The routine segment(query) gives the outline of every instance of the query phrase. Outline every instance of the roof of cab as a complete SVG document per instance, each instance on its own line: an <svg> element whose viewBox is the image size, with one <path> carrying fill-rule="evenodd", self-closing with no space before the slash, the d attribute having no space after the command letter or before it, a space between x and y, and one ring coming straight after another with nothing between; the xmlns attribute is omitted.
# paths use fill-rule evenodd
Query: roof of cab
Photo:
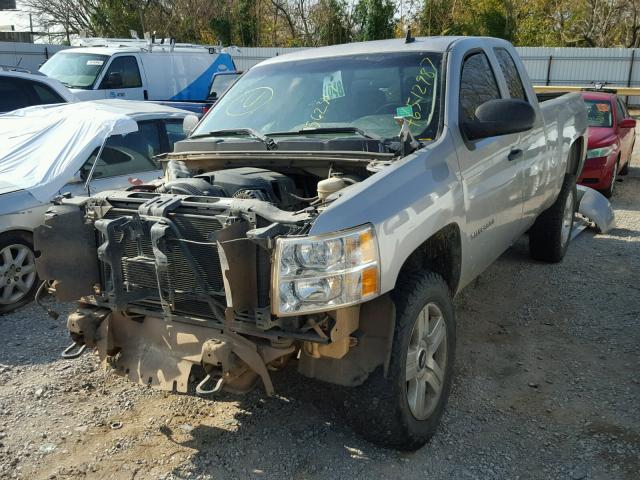
<svg viewBox="0 0 640 480"><path fill-rule="evenodd" d="M416 37L413 42L407 43L404 38L352 43L300 50L289 54L276 56L262 62L258 65L267 65L302 60L350 55L379 53L391 53L413 51L445 52L457 41L472 39L480 43L489 41L494 43L503 42L502 40L486 37L442 36L433 36L431 37Z"/></svg>

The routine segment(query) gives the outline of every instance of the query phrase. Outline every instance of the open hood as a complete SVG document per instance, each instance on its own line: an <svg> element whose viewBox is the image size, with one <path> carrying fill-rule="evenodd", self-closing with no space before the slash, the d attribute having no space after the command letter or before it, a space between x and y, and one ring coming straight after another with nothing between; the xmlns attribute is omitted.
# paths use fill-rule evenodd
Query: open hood
<svg viewBox="0 0 640 480"><path fill-rule="evenodd" d="M138 130L137 123L127 115L112 109L107 105L96 102L84 102L71 104L31 107L0 115L0 198L0 214L16 211L16 205L9 205L7 194L12 192L23 191L28 193L36 203L48 202L77 172L93 151L100 146L110 135L131 133Z"/></svg>

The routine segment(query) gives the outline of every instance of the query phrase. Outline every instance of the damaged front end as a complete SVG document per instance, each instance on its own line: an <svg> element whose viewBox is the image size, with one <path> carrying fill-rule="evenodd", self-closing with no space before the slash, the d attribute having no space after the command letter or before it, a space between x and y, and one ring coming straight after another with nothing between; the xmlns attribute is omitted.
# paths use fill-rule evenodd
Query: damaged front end
<svg viewBox="0 0 640 480"><path fill-rule="evenodd" d="M244 394L261 381L267 394L274 393L269 371L283 367L291 357L299 357L298 367L304 375L355 386L385 361L390 330L386 321L368 327L360 322L362 310L369 311L368 317L375 321L381 314L391 318L392 304L385 296L360 306L364 288L376 296L378 280L371 263L340 267L347 280L335 280L333 272L289 278L295 271L272 266L274 257L291 246L278 241L283 238L304 238L319 211L312 208L289 211L261 199L137 191L109 191L91 198L63 199L49 209L44 224L35 231L36 249L42 253L36 262L40 277L54 282L52 287L60 301L80 300L78 309L68 317L68 329L77 348L94 348L107 366L134 382L177 392L215 393L222 389ZM343 299L332 310L330 301L325 308L291 309L281 286L272 282L286 282L295 292L312 300L339 287ZM363 239L359 237L329 243L328 255L333 247L355 253L353 243ZM355 361L336 374L334 361L351 356ZM354 347L361 342L377 354L359 352ZM345 261L356 262L355 254L344 254ZM317 252L297 249L309 254L312 263Z"/></svg>

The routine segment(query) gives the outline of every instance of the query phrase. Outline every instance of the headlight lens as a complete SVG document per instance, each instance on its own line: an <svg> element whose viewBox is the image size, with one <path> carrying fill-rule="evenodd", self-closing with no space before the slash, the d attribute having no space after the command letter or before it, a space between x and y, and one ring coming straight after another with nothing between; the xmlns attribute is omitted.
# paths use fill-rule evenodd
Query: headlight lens
<svg viewBox="0 0 640 480"><path fill-rule="evenodd" d="M376 296L379 292L379 254L373 226L366 226L327 235L308 237L283 237L277 239L274 259L272 301L273 313L278 316L296 315L331 310L361 302Z"/></svg>
<svg viewBox="0 0 640 480"><path fill-rule="evenodd" d="M618 145L614 144L609 146L600 148L591 149L587 151L587 158L593 158L606 157L613 153Z"/></svg>

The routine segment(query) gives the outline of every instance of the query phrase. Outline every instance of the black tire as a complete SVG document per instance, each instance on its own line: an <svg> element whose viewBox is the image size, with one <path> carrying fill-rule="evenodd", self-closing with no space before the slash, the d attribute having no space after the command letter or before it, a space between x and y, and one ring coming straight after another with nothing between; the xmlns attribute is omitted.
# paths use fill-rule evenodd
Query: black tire
<svg viewBox="0 0 640 480"><path fill-rule="evenodd" d="M629 167L631 160L631 158L629 158L623 168L619 171L619 175L624 176L628 174Z"/></svg>
<svg viewBox="0 0 640 480"><path fill-rule="evenodd" d="M571 240L571 233L574 221L574 215L577 205L577 199L576 180L575 176L566 174L560 193L554 204L538 217L529 232L529 247L531 256L537 260L556 263L561 261L565 255ZM567 236L563 239L563 226L565 218L565 210L569 196L571 200L571 214Z"/></svg>
<svg viewBox="0 0 640 480"><path fill-rule="evenodd" d="M455 331L455 313L449 289L442 277L430 272L406 273L392 294L396 309L396 323L388 374L385 378L381 371L376 371L363 386L357 389L359 400L355 418L361 419L353 427L366 439L381 446L403 450L415 450L423 446L434 434L438 426L448 398L452 382L456 340ZM413 415L408 399L410 384L406 381L408 352L418 317L427 305L437 305L442 315L438 318L443 318L446 335L439 344L446 347L442 358L446 358L446 364L440 359L440 364L444 364L442 379L442 388L439 397L430 392L432 400L432 410L427 418L420 420Z"/></svg>
<svg viewBox="0 0 640 480"><path fill-rule="evenodd" d="M614 168L612 173L611 182L608 188L600 191L606 198L610 198L613 196L618 173L620 159L619 157L613 168Z"/></svg>
<svg viewBox="0 0 640 480"><path fill-rule="evenodd" d="M8 232L0 235L0 315L10 312L32 301L38 288L39 283L35 269L35 258L31 236L27 233L17 232ZM33 271L33 275L25 275L24 270L15 272L15 276L8 275L8 271L4 269L6 263L2 253L12 245L27 247L31 256ZM29 289L14 301L3 301L3 295L7 286L5 282L8 280L15 283L15 278L19 278L23 280L28 279L33 282ZM10 253L15 255L15 250Z"/></svg>

